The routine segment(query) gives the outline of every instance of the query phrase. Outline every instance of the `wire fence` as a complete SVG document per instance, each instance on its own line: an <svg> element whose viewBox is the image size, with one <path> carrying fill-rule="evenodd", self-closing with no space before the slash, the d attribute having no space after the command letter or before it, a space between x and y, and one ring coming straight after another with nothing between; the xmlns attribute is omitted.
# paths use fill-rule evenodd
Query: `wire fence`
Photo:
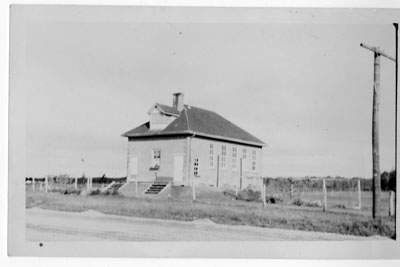
<svg viewBox="0 0 400 267"><path fill-rule="evenodd" d="M371 211L373 199L372 184L370 180L356 179L301 179L279 178L265 178L264 181L265 188L266 202L277 204L289 204L298 206L319 207L323 210L356 210ZM395 212L389 210L394 203L394 192L390 191L381 191L381 209L382 214L390 214Z"/></svg>
<svg viewBox="0 0 400 267"><path fill-rule="evenodd" d="M90 177L70 177L66 175L59 175L57 176L51 176L43 178L25 178L26 190L33 191L57 192L78 193L82 191L86 191L106 188L109 185L114 182L126 182L126 177L119 178L97 177L94 178Z"/></svg>
<svg viewBox="0 0 400 267"><path fill-rule="evenodd" d="M202 184L194 183L189 187L172 187L169 194L173 198L179 199L183 198L187 198L206 203L220 202L225 200L221 196L228 196L232 199L255 202L262 202L264 206L268 203L273 204L289 205L318 208L324 211L330 210L341 211L355 211L368 212L372 211L373 195L371 188L371 181L359 179L315 179L305 178L301 179L283 178L265 178L257 180L260 182L243 189L239 189L235 186L231 188L215 188ZM97 178L83 177L73 177L58 175L58 176L42 178L26 178L26 190L33 191L58 192L66 194L74 194L89 193L94 190L104 190L113 183L126 183L126 177L118 178L96 177ZM391 191L382 191L381 196L381 214L395 215L395 194ZM144 196L142 193L152 184L139 185L139 189L134 186L127 186L124 191L124 195L137 197Z"/></svg>

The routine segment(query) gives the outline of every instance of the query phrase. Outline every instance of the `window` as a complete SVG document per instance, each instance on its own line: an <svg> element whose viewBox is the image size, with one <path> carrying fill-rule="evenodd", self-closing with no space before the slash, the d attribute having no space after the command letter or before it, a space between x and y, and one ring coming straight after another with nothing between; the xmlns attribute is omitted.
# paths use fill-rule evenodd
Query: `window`
<svg viewBox="0 0 400 267"><path fill-rule="evenodd" d="M210 160L209 164L210 168L214 168L214 144L210 144L210 155L209 160Z"/></svg>
<svg viewBox="0 0 400 267"><path fill-rule="evenodd" d="M244 148L243 151L243 159L246 159L247 157L247 149Z"/></svg>
<svg viewBox="0 0 400 267"><path fill-rule="evenodd" d="M245 171L247 171L247 149L245 148L243 148L242 153L242 169Z"/></svg>
<svg viewBox="0 0 400 267"><path fill-rule="evenodd" d="M252 170L255 171L256 169L256 152L254 149L252 152Z"/></svg>
<svg viewBox="0 0 400 267"><path fill-rule="evenodd" d="M238 148L234 147L232 149L232 169L235 170L237 169L237 149Z"/></svg>
<svg viewBox="0 0 400 267"><path fill-rule="evenodd" d="M151 168L159 169L158 168L160 167L161 157L161 150L157 149L153 149L155 150L152 150L152 159Z"/></svg>
<svg viewBox="0 0 400 267"><path fill-rule="evenodd" d="M200 176L199 171L199 158L197 157L195 158L194 159L194 176Z"/></svg>
<svg viewBox="0 0 400 267"><path fill-rule="evenodd" d="M222 145L221 152L221 166L222 168L226 168L226 146L224 145Z"/></svg>

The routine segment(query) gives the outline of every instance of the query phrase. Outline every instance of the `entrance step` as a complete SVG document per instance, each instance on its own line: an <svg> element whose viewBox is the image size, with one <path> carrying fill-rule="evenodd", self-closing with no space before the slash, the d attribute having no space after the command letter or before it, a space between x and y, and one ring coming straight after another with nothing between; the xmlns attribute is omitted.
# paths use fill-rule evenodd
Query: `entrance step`
<svg viewBox="0 0 400 267"><path fill-rule="evenodd" d="M167 182L156 181L149 186L144 193L147 194L157 195L161 193L161 192L171 183Z"/></svg>
<svg viewBox="0 0 400 267"><path fill-rule="evenodd" d="M103 192L107 192L112 193L116 192L127 183L115 182L115 181L113 182L103 189Z"/></svg>

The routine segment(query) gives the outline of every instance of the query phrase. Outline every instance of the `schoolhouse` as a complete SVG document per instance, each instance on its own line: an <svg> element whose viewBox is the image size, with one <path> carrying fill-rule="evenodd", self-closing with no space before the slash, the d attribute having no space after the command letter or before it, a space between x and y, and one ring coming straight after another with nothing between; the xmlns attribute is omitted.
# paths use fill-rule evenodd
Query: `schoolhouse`
<svg viewBox="0 0 400 267"><path fill-rule="evenodd" d="M184 104L184 93L174 93L173 98L173 105L169 106L157 103L153 104L148 111L149 121L121 135L128 138L128 153L127 182L154 182L161 181L176 185L190 186L193 181L216 187L229 186L245 187L262 174L262 149L265 143L216 113L211 111Z"/></svg>

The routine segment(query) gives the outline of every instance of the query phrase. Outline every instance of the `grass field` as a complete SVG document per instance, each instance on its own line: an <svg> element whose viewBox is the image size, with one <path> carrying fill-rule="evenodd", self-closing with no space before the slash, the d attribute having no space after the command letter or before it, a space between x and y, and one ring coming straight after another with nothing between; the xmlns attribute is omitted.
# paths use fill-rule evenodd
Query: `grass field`
<svg viewBox="0 0 400 267"><path fill-rule="evenodd" d="M343 209L332 209L327 212L322 212L320 207L306 207L302 206L269 204L264 209L260 202L250 202L234 200L230 195L224 195L220 192L198 189L196 202L191 201L191 191L187 188L174 188L169 198L130 198L119 196L98 196L65 195L58 193L49 193L27 190L26 195L26 208L39 207L46 209L65 211L78 211L95 210L107 214L188 221L205 218L209 219L216 223L236 225L246 225L264 227L326 232L350 235L367 236L378 235L393 237L395 232L394 228L395 222L393 218L385 217L379 221L373 221L366 206L363 210L358 211Z"/></svg>
<svg viewBox="0 0 400 267"><path fill-rule="evenodd" d="M348 210L354 210L353 212L357 212L354 207L358 206L358 193L350 191L340 192L327 192L327 196L328 208L334 208L338 207L342 209L344 208ZM361 213L365 214L366 216L370 216L372 212L372 207L373 193L370 191L365 191L361 193ZM389 210L389 192L381 192L381 213L388 216ZM308 192L299 196L303 199L308 200L322 200L323 196L323 192Z"/></svg>

